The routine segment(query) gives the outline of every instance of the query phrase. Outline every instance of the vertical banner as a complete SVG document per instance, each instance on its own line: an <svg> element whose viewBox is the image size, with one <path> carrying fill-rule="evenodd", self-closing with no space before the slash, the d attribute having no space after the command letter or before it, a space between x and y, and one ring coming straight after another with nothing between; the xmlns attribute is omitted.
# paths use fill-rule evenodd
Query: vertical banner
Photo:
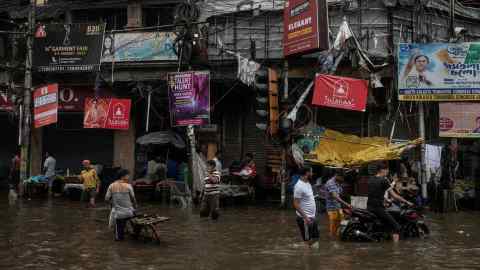
<svg viewBox="0 0 480 270"><path fill-rule="evenodd" d="M51 84L35 89L33 94L34 98L34 124L35 128L38 128L58 122L58 84Z"/></svg>
<svg viewBox="0 0 480 270"><path fill-rule="evenodd" d="M470 138L480 138L480 107L478 103L458 102L452 103L439 103L439 137L445 137Z"/></svg>
<svg viewBox="0 0 480 270"><path fill-rule="evenodd" d="M170 102L170 116L172 126L205 125L210 124L210 75L209 71L193 71L191 72L177 72L168 74L169 104Z"/></svg>
<svg viewBox="0 0 480 270"><path fill-rule="evenodd" d="M130 121L131 99L99 98L86 98L85 103L84 128L116 129L117 130L128 130Z"/></svg>
<svg viewBox="0 0 480 270"><path fill-rule="evenodd" d="M327 75L317 74L315 81L315 86L312 104L314 105L365 112L366 108L366 105L368 93L368 81L364 80Z"/></svg>
<svg viewBox="0 0 480 270"><path fill-rule="evenodd" d="M329 48L328 39L328 15L327 0L285 0L284 17L284 31L283 46L284 56L309 53L319 50L325 50Z"/></svg>

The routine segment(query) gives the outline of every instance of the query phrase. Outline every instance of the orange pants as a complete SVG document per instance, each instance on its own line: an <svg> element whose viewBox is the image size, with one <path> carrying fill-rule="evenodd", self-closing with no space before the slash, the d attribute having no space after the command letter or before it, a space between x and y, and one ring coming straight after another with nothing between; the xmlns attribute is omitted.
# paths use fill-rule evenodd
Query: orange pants
<svg viewBox="0 0 480 270"><path fill-rule="evenodd" d="M340 209L336 210L328 211L329 223L329 231L331 236L337 236L339 227L341 222L344 218L343 212L342 209Z"/></svg>

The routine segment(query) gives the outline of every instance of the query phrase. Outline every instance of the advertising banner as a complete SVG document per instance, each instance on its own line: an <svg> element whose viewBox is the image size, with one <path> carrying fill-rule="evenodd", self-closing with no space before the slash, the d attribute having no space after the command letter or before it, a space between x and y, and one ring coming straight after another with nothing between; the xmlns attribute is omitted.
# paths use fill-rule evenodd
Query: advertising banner
<svg viewBox="0 0 480 270"><path fill-rule="evenodd" d="M119 130L128 130L130 121L131 99L99 98L85 98L84 128L114 129Z"/></svg>
<svg viewBox="0 0 480 270"><path fill-rule="evenodd" d="M439 106L440 111L439 124L439 136L442 137L474 138L480 138L480 107L478 103L460 103L440 103Z"/></svg>
<svg viewBox="0 0 480 270"><path fill-rule="evenodd" d="M284 56L309 53L319 50L325 50L329 48L328 39L328 10L326 0L288 0L285 2L284 15L284 29L283 46Z"/></svg>
<svg viewBox="0 0 480 270"><path fill-rule="evenodd" d="M456 44L450 43L408 44L399 44L398 51L398 79L399 99L407 101L431 101L468 100L480 100L480 43L473 43L460 43Z"/></svg>
<svg viewBox="0 0 480 270"><path fill-rule="evenodd" d="M39 72L66 73L99 71L100 61L102 49L102 45L105 28L105 24L39 24L34 34L34 42L33 65Z"/></svg>
<svg viewBox="0 0 480 270"><path fill-rule="evenodd" d="M210 73L207 71L195 71L191 72L184 72L168 73L168 82L170 109L170 114L172 126L205 125L210 124Z"/></svg>
<svg viewBox="0 0 480 270"><path fill-rule="evenodd" d="M102 57L102 62L121 62L158 61L177 61L178 59L174 47L174 42L177 36L172 32L135 32L133 33L118 33L105 36Z"/></svg>
<svg viewBox="0 0 480 270"><path fill-rule="evenodd" d="M51 84L35 89L33 94L34 106L34 124L35 128L38 128L58 122L58 84Z"/></svg>
<svg viewBox="0 0 480 270"><path fill-rule="evenodd" d="M368 81L364 80L320 74L317 74L315 81L315 86L312 104L315 105L349 110L360 111L364 112L366 110L366 106L368 91Z"/></svg>

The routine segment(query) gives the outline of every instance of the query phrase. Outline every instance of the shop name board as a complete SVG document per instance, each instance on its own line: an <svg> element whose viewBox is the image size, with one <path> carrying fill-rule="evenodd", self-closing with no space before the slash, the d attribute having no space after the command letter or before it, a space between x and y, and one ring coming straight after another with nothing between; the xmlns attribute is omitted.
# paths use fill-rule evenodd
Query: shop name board
<svg viewBox="0 0 480 270"><path fill-rule="evenodd" d="M99 70L105 26L104 24L41 24L37 26L34 37L34 44L33 65L38 72L56 72L60 73L65 72L90 72Z"/></svg>
<svg viewBox="0 0 480 270"><path fill-rule="evenodd" d="M399 44L398 49L398 79L399 99L407 101L440 101L457 100L461 101L474 100L480 100L480 42L468 42L464 43L439 43L417 44Z"/></svg>
<svg viewBox="0 0 480 270"><path fill-rule="evenodd" d="M329 48L328 39L328 12L326 0L287 0L284 9L284 31L283 44L284 56L297 55L311 53L320 50L325 50Z"/></svg>

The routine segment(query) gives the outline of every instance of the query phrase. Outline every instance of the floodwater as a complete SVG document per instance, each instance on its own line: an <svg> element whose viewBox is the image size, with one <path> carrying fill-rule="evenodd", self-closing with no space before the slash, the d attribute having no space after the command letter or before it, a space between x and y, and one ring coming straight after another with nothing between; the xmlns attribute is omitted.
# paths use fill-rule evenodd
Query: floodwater
<svg viewBox="0 0 480 270"><path fill-rule="evenodd" d="M326 230L326 217L322 215L320 223L321 236L319 249L306 251L303 247L295 223L293 211L284 211L271 207L223 207L219 222L198 218L198 209L183 210L171 207L154 205L142 206L144 210L173 218L160 226L161 242L157 244L129 239L123 242L114 242L112 232L107 228L108 206L102 205L95 209L87 209L83 204L63 199L41 199L19 202L10 206L5 195L0 200L0 269L70 269L74 270L87 269L209 269L230 269L234 270L257 269L424 269L480 269L480 213L467 212L444 215L431 215L427 217L432 233L429 239L403 241L397 244L389 243L346 243L333 241L328 238Z"/></svg>

